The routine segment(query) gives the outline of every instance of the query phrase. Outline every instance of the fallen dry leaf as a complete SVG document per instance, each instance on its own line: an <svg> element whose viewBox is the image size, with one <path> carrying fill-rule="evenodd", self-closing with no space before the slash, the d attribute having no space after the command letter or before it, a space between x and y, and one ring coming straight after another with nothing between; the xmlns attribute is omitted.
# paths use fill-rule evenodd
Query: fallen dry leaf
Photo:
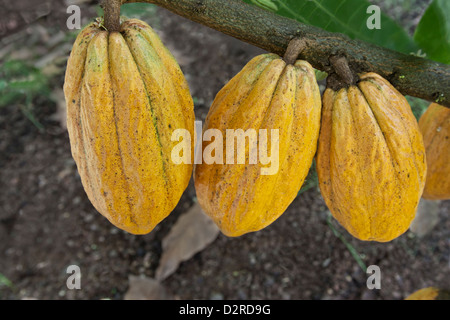
<svg viewBox="0 0 450 320"><path fill-rule="evenodd" d="M180 216L166 237L162 241L162 245L163 253L161 257L159 265L156 271L155 278L160 282L176 271L180 263L189 259L197 253L205 248L216 239L220 231L213 221L205 214L197 203L188 211Z"/></svg>
<svg viewBox="0 0 450 320"><path fill-rule="evenodd" d="M436 225L439 221L438 215L439 213L439 205L440 201L426 200L422 198L419 203L416 213L416 216L412 223L410 227L410 231L417 235L417 236L422 237L428 234Z"/></svg>
<svg viewBox="0 0 450 320"><path fill-rule="evenodd" d="M66 103L64 93L62 88L57 88L51 93L51 97L56 103L57 109L56 107L56 112L52 115L51 115L50 119L54 121L57 121L63 129L67 129L67 116Z"/></svg>
<svg viewBox="0 0 450 320"><path fill-rule="evenodd" d="M168 293L168 292L164 286L156 280L151 278L134 276L129 276L129 287L124 297L124 300L169 300L173 299L172 295Z"/></svg>

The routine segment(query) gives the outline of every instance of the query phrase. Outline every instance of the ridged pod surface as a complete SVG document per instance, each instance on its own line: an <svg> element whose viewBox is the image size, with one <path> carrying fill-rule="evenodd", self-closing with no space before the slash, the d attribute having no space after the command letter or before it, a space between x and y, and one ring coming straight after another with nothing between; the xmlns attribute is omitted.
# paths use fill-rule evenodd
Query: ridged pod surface
<svg viewBox="0 0 450 320"><path fill-rule="evenodd" d="M443 200L450 199L450 109L434 103L432 103L419 120L419 126L423 136L424 144L426 149L428 172L424 191L423 198L431 200Z"/></svg>
<svg viewBox="0 0 450 320"><path fill-rule="evenodd" d="M174 129L185 129L194 137L194 119L193 103L187 83L177 63L150 26L140 20L132 19L123 21L120 32L109 32L102 28L99 19L82 30L77 38L68 61L64 87L67 109L67 125L72 153L85 190L94 207L117 227L134 234L144 234L149 232L173 210L187 186L192 174L192 164L175 164L171 159L171 150L179 141L170 141ZM193 141L189 147L193 150Z"/></svg>
<svg viewBox="0 0 450 320"><path fill-rule="evenodd" d="M361 240L384 242L391 241L405 232L409 227L415 215L416 209L423 191L426 175L426 159L424 146L417 122L406 99L387 81L375 73L362 74L359 83L336 91L327 88L323 97L322 122L317 155L317 171L321 193L333 216L350 234Z"/></svg>
<svg viewBox="0 0 450 320"><path fill-rule="evenodd" d="M220 150L216 149L223 157L223 162L196 164L194 171L195 186L199 203L207 214L213 219L224 234L233 237L260 230L272 223L284 212L297 195L311 166L317 146L317 141L320 128L321 97L313 68L306 61L298 61L293 65L288 65L276 54L263 54L252 59L217 95L208 113L203 130L205 141L209 129L217 129L221 134L214 139L220 139ZM237 156L233 164L226 160L229 151L226 147L229 130L240 130L245 133L252 131L258 134L258 152L273 158L279 164L268 163L260 157L256 162L251 162L250 139L245 139L245 161L238 162ZM209 149L216 140L211 143L203 143L203 157L211 153ZM260 129L267 129L266 140L260 136ZM278 130L278 139L273 140L272 129ZM274 155L272 151L272 142L279 145Z"/></svg>

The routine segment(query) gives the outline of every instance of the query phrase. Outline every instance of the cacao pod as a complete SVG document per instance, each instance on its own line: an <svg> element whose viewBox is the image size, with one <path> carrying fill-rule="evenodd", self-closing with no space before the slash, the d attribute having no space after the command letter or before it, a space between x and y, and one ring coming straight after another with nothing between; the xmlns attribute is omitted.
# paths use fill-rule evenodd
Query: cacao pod
<svg viewBox="0 0 450 320"><path fill-rule="evenodd" d="M429 287L418 290L407 297L405 300L450 300L450 292L436 287Z"/></svg>
<svg viewBox="0 0 450 320"><path fill-rule="evenodd" d="M350 234L361 240L384 242L390 241L404 233L409 227L415 216L416 209L423 191L426 174L426 159L424 146L417 122L406 99L387 81L375 73L366 73L360 77L360 83L335 91L327 87L323 97L322 121L317 156L317 171L320 189L324 199L333 216Z"/></svg>
<svg viewBox="0 0 450 320"><path fill-rule="evenodd" d="M137 19L123 20L120 32L108 32L103 28L101 19L96 20L81 31L76 40L68 61L64 86L67 109L67 125L72 153L85 190L94 207L117 227L134 234L144 234L149 232L173 210L187 186L192 174L192 164L175 164L170 157L172 148L179 142L171 141L172 132L177 129L185 129L194 137L194 116L193 103L186 80L178 64L149 25ZM193 141L189 147L193 150Z"/></svg>
<svg viewBox="0 0 450 320"><path fill-rule="evenodd" d="M233 237L260 230L272 223L284 212L297 195L311 166L317 146L317 141L320 128L321 97L313 68L305 61L298 61L293 64L287 64L276 54L263 54L252 59L232 80L227 83L217 95L207 115L203 132L205 141L209 129L217 129L221 134L209 145L203 144L202 150L205 158L212 145L218 141L214 156L227 154L227 161L202 162L195 165L194 178L198 201L202 208L215 222L225 235ZM230 132L239 132L247 134L248 141L245 145L245 154L241 152L241 161L235 160L235 150L231 149L232 161L228 158L230 150L227 144L231 139L233 146L235 140L229 136ZM253 146L250 132L259 133L258 153L261 161L251 161ZM261 156L270 154L271 162L262 159Z"/></svg>
<svg viewBox="0 0 450 320"><path fill-rule="evenodd" d="M434 103L432 103L419 120L419 126L422 133L427 157L427 165L428 169L423 198L431 200L443 200L450 199L450 109Z"/></svg>

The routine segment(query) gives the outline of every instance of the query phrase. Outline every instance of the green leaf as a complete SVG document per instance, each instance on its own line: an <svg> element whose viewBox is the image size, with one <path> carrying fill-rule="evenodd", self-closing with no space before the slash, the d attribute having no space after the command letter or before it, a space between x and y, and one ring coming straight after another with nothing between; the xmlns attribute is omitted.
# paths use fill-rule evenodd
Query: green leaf
<svg viewBox="0 0 450 320"><path fill-rule="evenodd" d="M25 98L27 96L33 97L42 96L48 97L51 91L49 86L48 79L42 74L40 70L22 61L14 60L9 60L0 66L0 107L14 102L21 103Z"/></svg>
<svg viewBox="0 0 450 320"><path fill-rule="evenodd" d="M262 8L266 9L270 11L274 11L274 12L278 10L278 6L271 0L250 0L251 2L252 3Z"/></svg>
<svg viewBox="0 0 450 320"><path fill-rule="evenodd" d="M430 5L423 16L415 32L414 39L419 46L424 50L427 55L427 58L440 62L448 64L450 63L450 0L434 0Z"/></svg>
<svg viewBox="0 0 450 320"><path fill-rule="evenodd" d="M311 166L307 176L301 188L298 193L299 196L301 194L312 188L315 188L319 186L318 177L316 169L316 163L314 159L313 162Z"/></svg>
<svg viewBox="0 0 450 320"><path fill-rule="evenodd" d="M355 247L348 241L346 239L333 225L332 221L333 219L332 214L328 211L327 223L330 228L333 232L333 234L341 240L347 248L357 263L363 271L363 272L367 272L367 267L362 258L361 254L359 254Z"/></svg>
<svg viewBox="0 0 450 320"><path fill-rule="evenodd" d="M328 76L328 74L326 72L315 69L315 73L317 81L321 81L326 79Z"/></svg>
<svg viewBox="0 0 450 320"><path fill-rule="evenodd" d="M152 4L146 3L130 3L122 5L121 10L121 15L136 18L141 18L147 16L151 16L156 14L156 6Z"/></svg>
<svg viewBox="0 0 450 320"><path fill-rule="evenodd" d="M12 282L6 277L2 274L0 272L0 288L2 285L12 288L13 286Z"/></svg>
<svg viewBox="0 0 450 320"><path fill-rule="evenodd" d="M408 54L413 52L417 52L419 48L414 41L400 25L380 11L379 21L380 29L370 29L367 21L371 22L376 12L368 9L378 8L366 0L255 0L243 0L244 2L258 6L275 13L298 21L302 23L315 26L331 32L341 33L346 35L353 39L358 39L378 45L387 48Z"/></svg>
<svg viewBox="0 0 450 320"><path fill-rule="evenodd" d="M33 102L34 98L41 97L49 98L51 90L49 85L49 81L41 71L30 64L26 62L18 60L8 60L0 66L0 108L13 104L19 107L24 115L40 130L42 131L44 128L36 118L33 112Z"/></svg>
<svg viewBox="0 0 450 320"><path fill-rule="evenodd" d="M408 101L410 105L412 111L417 120L417 122L425 111L426 111L430 104L431 103L422 99L410 96L405 96Z"/></svg>

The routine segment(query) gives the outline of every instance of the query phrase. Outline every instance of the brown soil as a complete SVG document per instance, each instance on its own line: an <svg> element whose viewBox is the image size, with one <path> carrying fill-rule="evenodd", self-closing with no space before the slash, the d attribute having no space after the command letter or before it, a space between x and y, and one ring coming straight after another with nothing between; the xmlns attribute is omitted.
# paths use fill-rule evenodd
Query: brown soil
<svg viewBox="0 0 450 320"><path fill-rule="evenodd" d="M83 189L71 155L67 133L51 117L56 111L56 104L42 103L35 100L37 117L47 129L42 134L14 105L0 110L0 274L10 280L12 285L0 285L0 299L123 299L131 275L153 277L162 252L161 241L178 217L195 202L195 191L191 183L174 212L151 233L144 236L130 235L114 227L92 207ZM439 203L439 223L425 237L419 237L409 231L394 241L384 244L359 241L353 238L333 220L328 224L328 211L317 188L312 188L299 196L280 219L264 230L237 238L230 238L220 235L212 244L189 260L181 264L176 273L163 281L163 285L176 299L356 299L402 299L414 291L427 286L450 287L450 201ZM217 91L260 50L162 10L158 10L158 31L178 59L188 79L195 102L196 116L203 120ZM381 290L368 290L366 283L369 275L359 266L344 241L357 251L366 265L379 265L381 272ZM81 290L69 290L66 285L67 276L66 267L76 264L82 271ZM62 86L62 75L55 84ZM342 238L334 233L335 228Z"/></svg>

